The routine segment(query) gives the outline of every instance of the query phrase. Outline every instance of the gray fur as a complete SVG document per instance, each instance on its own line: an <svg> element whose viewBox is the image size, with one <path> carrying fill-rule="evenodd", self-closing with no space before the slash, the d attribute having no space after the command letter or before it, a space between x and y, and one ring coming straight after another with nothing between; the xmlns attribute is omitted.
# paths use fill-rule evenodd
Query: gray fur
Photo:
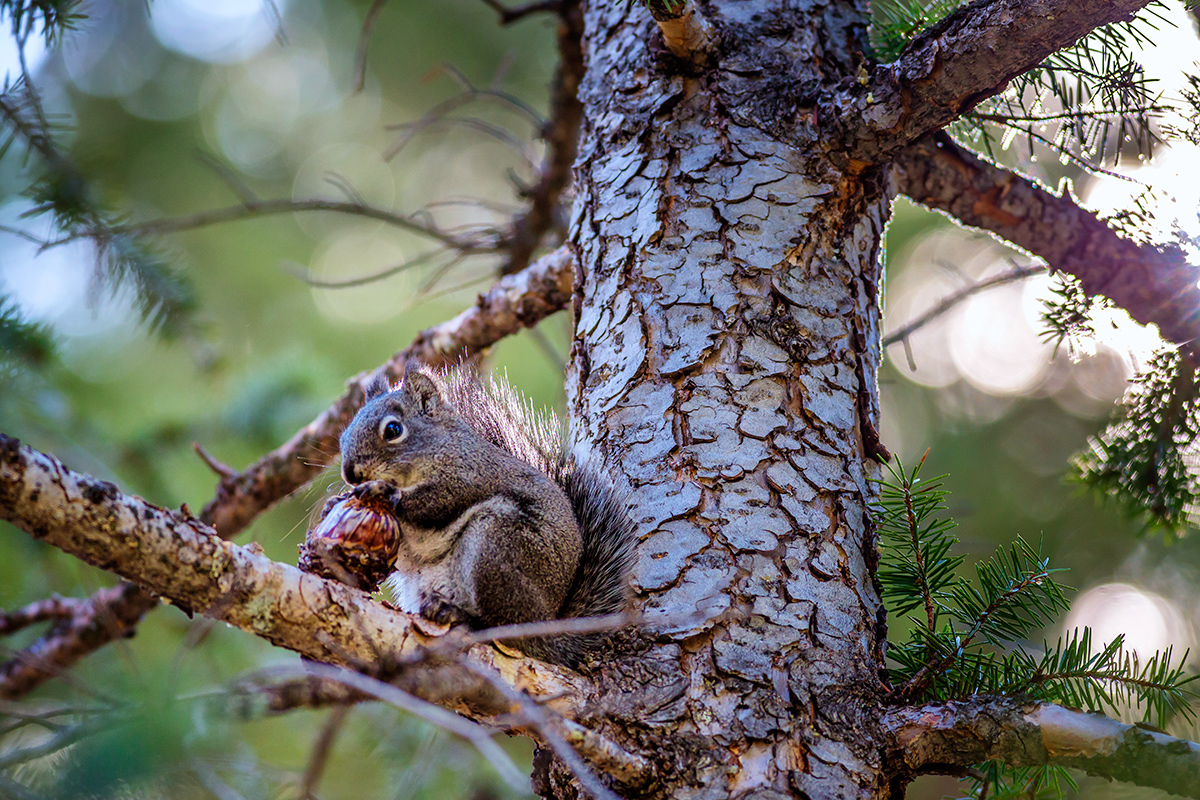
<svg viewBox="0 0 1200 800"><path fill-rule="evenodd" d="M410 363L400 387L370 399L341 436L343 476L362 495L386 496L395 506L403 539L392 586L405 609L445 622L465 621L476 627L613 613L626 607L635 532L625 508L605 479L567 455L559 424L552 416L540 416L506 384L492 380L487 386L465 368L438 375ZM573 666L600 637L594 634L556 636L515 642L528 655ZM388 442L382 434L388 420L404 425L402 440Z"/></svg>

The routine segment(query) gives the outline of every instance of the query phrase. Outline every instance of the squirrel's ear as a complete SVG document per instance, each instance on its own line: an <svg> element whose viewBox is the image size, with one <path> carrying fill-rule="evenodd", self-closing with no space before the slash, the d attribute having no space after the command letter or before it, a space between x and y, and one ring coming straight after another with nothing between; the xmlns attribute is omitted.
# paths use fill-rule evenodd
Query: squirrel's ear
<svg viewBox="0 0 1200 800"><path fill-rule="evenodd" d="M370 400L388 393L392 390L392 384L388 376L386 368L382 368L376 372L371 382L366 389L366 400Z"/></svg>
<svg viewBox="0 0 1200 800"><path fill-rule="evenodd" d="M405 374L401 388L406 398L410 399L418 408L427 413L432 412L440 408L444 401L438 386L433 377L420 363L410 361L406 366Z"/></svg>

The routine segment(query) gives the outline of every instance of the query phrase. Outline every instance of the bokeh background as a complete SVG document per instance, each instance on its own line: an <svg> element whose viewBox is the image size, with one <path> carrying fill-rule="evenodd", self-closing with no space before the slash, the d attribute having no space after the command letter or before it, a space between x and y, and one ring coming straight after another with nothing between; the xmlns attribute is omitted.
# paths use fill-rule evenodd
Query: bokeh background
<svg viewBox="0 0 1200 800"><path fill-rule="evenodd" d="M122 0L83 3L84 19L53 48L31 36L24 54L59 140L105 205L138 222L236 205L239 197L362 200L403 213L423 210L443 228L468 231L498 226L518 207L542 152L536 136L556 58L551 18L535 17L504 27L482 0L399 0L384 6L373 31L362 90L355 60L368 3L342 0ZM158 236L152 241L197 293L193 322L173 338L154 335L139 321L132 291L97 288L92 247L84 241L42 251L18 231L53 239L53 224L21 193L39 166L16 145L0 161L0 287L27 320L46 323L57 341L57 355L43 366L12 368L0 375L0 429L160 505L200 507L210 498L216 479L191 450L192 441L239 469L283 441L340 394L345 379L382 362L422 329L457 314L489 283L495 263L484 257L453 263L444 257L355 288L315 285L384 271L432 250L431 242L382 223L334 213L281 214ZM1054 349L1039 318L1053 281L1044 275L978 294L890 349L881 377L884 441L909 465L927 454L925 475L944 474L964 553L983 557L1019 535L1037 541L1078 591L1072 614L1046 636L1090 624L1102 640L1123 633L1143 657L1172 644L1180 652L1195 643L1200 619L1200 541L1143 534L1139 523L1067 482L1069 460L1100 427L1158 339L1117 313L1100 321L1094 344ZM22 726L0 737L0 798L26 785L40 797L294 798L328 711L238 721L209 711L209 701L245 672L295 658L248 635L166 608L147 617L134 638L100 652L20 706L0 705L0 732L19 721L17 710L116 708L103 729L50 756L6 765L5 755L54 734L36 726ZM464 742L378 704L351 710L316 793L321 798L517 797ZM900 200L887 237L886 324L893 330L961 287L1031 261L1027 256ZM1149 189L1158 222L1196 235L1200 190L1195 149L1158 149L1153 165L1127 158L1113 169L1128 178L1096 175L1016 141L996 155L1055 186L1066 180L1088 206L1112 214ZM112 582L110 578L0 523L0 607L11 608L52 594L80 597ZM560 406L569 320L561 314L495 348L489 361L539 405ZM258 541L272 558L293 562L312 509L338 479L332 473L261 518L238 541ZM1181 69L1198 50L1193 18L1175 3L1142 60L1166 92L1178 91ZM1154 796L1152 792L1082 780L1081 797ZM963 791L953 780L927 780L914 787L911 797L938 797ZM487 91L436 122L428 114L469 87ZM15 79L20 65L12 38L0 35L0 71ZM0 655L23 647L42 631L35 629L0 640ZM516 759L529 760L529 744L517 739L507 744Z"/></svg>

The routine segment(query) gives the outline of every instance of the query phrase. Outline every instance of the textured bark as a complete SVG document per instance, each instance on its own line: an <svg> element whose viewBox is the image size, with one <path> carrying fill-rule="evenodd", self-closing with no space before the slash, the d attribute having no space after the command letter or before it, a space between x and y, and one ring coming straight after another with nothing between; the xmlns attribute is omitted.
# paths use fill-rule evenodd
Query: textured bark
<svg viewBox="0 0 1200 800"><path fill-rule="evenodd" d="M901 153L895 164L897 189L919 203L944 212L964 224L991 231L1003 239L1045 260L1050 268L1077 277L1088 295L1104 294L1140 323L1157 325L1164 338L1182 344L1200 339L1200 288L1197 284L1198 272L1178 246L1140 244L1121 236L1093 213L1077 205L1071 197L1055 195L1030 179L992 164L956 145L947 135L924 140Z"/></svg>
<svg viewBox="0 0 1200 800"><path fill-rule="evenodd" d="M852 159L877 164L910 143L946 125L983 101L1004 91L1012 79L1038 65L1052 53L1071 45L1097 27L1130 18L1150 0L977 0L960 8L914 40L894 63L877 66L867 80L854 82L848 89L821 98L819 109L837 131L835 139L847 146Z"/></svg>
<svg viewBox="0 0 1200 800"><path fill-rule="evenodd" d="M600 679L606 719L621 728L620 739L656 759L660 797L877 797L885 791L878 728L881 607L871 577L875 543L863 510L869 497L867 444L876 414L875 375L879 352L878 249L890 199L885 172L848 176L819 152L801 153L755 126L744 114L773 94L782 64L811 80L834 65L849 66L861 24L804 4L759 15L746 4L707 4L722 38L716 69L701 80L680 75L654 63L652 21L617 4L598 3L588 7L588 76L582 89L586 115L571 239L578 249L578 309L568 398L577 437L590 445L633 490L634 514L644 535L634 582L648 610L665 612L680 623L648 628L639 648L607 665ZM571 796L569 783L551 780L556 796Z"/></svg>
<svg viewBox="0 0 1200 800"><path fill-rule="evenodd" d="M884 715L883 724L893 741L895 763L903 763L913 774L954 772L993 758L1014 766L1035 766L1053 764L1077 768L1091 774L1161 789L1181 796L1200 798L1200 745L1105 717L1046 703L1027 704L1008 698L981 698L972 701L954 702L893 710Z"/></svg>

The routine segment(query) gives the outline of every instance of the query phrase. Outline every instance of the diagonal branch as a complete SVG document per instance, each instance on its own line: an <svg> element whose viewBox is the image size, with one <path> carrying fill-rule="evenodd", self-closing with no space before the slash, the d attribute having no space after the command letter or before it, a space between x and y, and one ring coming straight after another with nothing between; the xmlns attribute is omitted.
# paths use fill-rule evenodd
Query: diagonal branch
<svg viewBox="0 0 1200 800"><path fill-rule="evenodd" d="M159 508L141 499L123 494L114 485L71 470L55 459L0 433L0 518L22 528L35 537L84 561L142 585L185 610L221 620L315 660L362 670L363 665L399 664L406 658L420 657L431 640L415 627L414 618L375 601L366 593L271 560L252 547L240 547L220 538L214 529L186 513ZM488 645L469 645L462 657L496 671L507 681L537 696L561 696L559 711L568 715L581 687L570 672L532 660L507 657ZM435 695L443 706L466 702L447 693L444 687L425 687L421 693ZM482 703L473 713L477 718L509 711L507 702L498 707L494 702Z"/></svg>
<svg viewBox="0 0 1200 800"><path fill-rule="evenodd" d="M908 346L908 339L917 331L971 297L983 291L1023 280L1031 276L1043 273L1047 270L1042 264L1030 266L1015 266L1010 270L964 287L945 297L929 309L896 330L883 337L882 344L885 349L896 343L902 343Z"/></svg>
<svg viewBox="0 0 1200 800"><path fill-rule="evenodd" d="M1200 338L1200 271L1186 261L1184 252L1178 247L1140 244L1122 237L1095 214L1079 206L1069 195L1057 196L1029 178L990 163L955 144L945 133L923 140L898 155L894 171L899 191L925 206L944 212L964 224L987 230L1045 260L1051 270L1064 272L1079 279L1086 294L1107 296L1140 323L1157 325L1164 338L1182 345Z"/></svg>
<svg viewBox="0 0 1200 800"><path fill-rule="evenodd" d="M904 146L943 127L987 99L1005 90L1011 80L1035 67L1052 53L1071 45L1097 27L1128 19L1150 0L977 0L960 8L914 40L893 63L876 66L868 78L820 99L822 125L837 128L837 135L853 160L879 164Z"/></svg>
<svg viewBox="0 0 1200 800"><path fill-rule="evenodd" d="M257 515L310 481L330 462L337 447L337 437L363 401L365 389L380 370L395 380L407 359L420 359L432 365L451 363L483 349L563 308L571 297L574 261L566 247L548 254L518 274L504 278L478 299L477 304L453 319L422 332L413 343L373 373L366 373L350 381L344 395L290 440L243 471L223 477L199 520L215 527L224 538L231 538L246 527ZM154 595L134 584L125 584L100 591L90 600L87 613L74 615L69 625L56 627L34 646L0 668L0 697L17 698L100 647L131 632L139 618L158 603Z"/></svg>
<svg viewBox="0 0 1200 800"><path fill-rule="evenodd" d="M885 714L881 722L891 741L893 763L905 767L910 777L922 774L961 774L970 766L995 759L1014 767L1054 764L1079 769L1089 774L1155 788L1192 798L1200 798L1200 745L1092 713L1069 709L1050 703L1023 703L1011 698L981 697L966 701L950 701L891 710Z"/></svg>

